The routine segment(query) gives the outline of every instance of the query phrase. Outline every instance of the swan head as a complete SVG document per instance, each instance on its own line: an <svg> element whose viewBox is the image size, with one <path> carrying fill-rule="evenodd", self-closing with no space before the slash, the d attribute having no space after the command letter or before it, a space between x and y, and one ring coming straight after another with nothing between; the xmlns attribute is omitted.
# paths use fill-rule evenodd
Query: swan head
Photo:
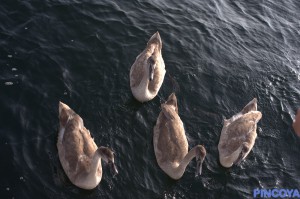
<svg viewBox="0 0 300 199"><path fill-rule="evenodd" d="M195 147L196 157L197 164L195 176L201 175L202 173L202 165L206 156L206 150L204 146L200 145L199 145Z"/></svg>
<svg viewBox="0 0 300 199"><path fill-rule="evenodd" d="M114 152L110 149L106 147L99 147L98 150L97 150L102 159L108 164L109 164L110 168L111 168L111 172L115 175L118 174L118 171L116 166L114 162Z"/></svg>

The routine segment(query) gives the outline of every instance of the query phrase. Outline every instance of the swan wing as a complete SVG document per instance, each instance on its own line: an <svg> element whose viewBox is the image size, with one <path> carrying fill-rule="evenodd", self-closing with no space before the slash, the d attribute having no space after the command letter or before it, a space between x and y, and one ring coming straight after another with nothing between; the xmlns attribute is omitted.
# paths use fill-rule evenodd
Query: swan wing
<svg viewBox="0 0 300 199"><path fill-rule="evenodd" d="M63 160L65 167L66 172L71 176L77 175L82 172L86 172L89 168L90 162L97 147L92 138L89 131L84 127L83 122L79 115L76 114L67 124L65 128L65 131L63 136L62 145L64 153Z"/></svg>
<svg viewBox="0 0 300 199"><path fill-rule="evenodd" d="M130 85L131 87L135 87L139 85L141 82L143 78L145 72L144 69L144 64L148 64L146 63L146 59L145 52L142 52L137 58L131 68L130 73Z"/></svg>
<svg viewBox="0 0 300 199"><path fill-rule="evenodd" d="M165 66L164 61L160 52L154 52L152 56L151 57L153 60L155 64L154 75L153 80L149 82L148 88L150 92L157 92L161 86L166 72L165 70Z"/></svg>
<svg viewBox="0 0 300 199"><path fill-rule="evenodd" d="M229 124L226 130L222 132L223 136L221 136L221 138L219 147L223 152L224 157L233 153L241 147L244 142L250 143L254 142L254 141L256 137L256 128L257 126L255 121L248 117L241 116L241 117Z"/></svg>
<svg viewBox="0 0 300 199"><path fill-rule="evenodd" d="M158 127L157 131L158 136L157 141L157 149L160 153L160 157L159 158L161 162L180 162L187 153L188 147L188 145L184 129L183 124L178 115L172 114L171 115L172 111L168 117L167 115L166 117L165 113L160 115L162 121L163 121ZM173 110L174 114L176 110Z"/></svg>

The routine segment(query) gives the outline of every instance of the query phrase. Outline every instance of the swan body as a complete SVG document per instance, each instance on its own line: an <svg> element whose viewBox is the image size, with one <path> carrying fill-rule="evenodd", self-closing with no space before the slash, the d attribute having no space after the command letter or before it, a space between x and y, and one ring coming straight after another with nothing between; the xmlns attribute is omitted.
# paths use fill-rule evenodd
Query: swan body
<svg viewBox="0 0 300 199"><path fill-rule="evenodd" d="M201 174L202 168L202 164L206 155L206 149L201 145L196 146L188 152L188 144L183 124L178 114L177 100L175 95L176 94L172 93L166 102L162 104L162 110L158 117L154 130L153 142L156 159L158 164L163 171L172 178L177 180L177 179L181 178L187 166L192 159L196 156L197 162L197 166L196 175Z"/></svg>
<svg viewBox="0 0 300 199"><path fill-rule="evenodd" d="M165 66L164 61L162 57L161 51L162 47L162 41L160 36L157 31L149 40L146 47L143 52L138 55L134 63L131 67L130 74L130 85L133 96L140 102L145 102L150 100L154 98L157 94L163 82L166 71L165 70Z"/></svg>
<svg viewBox="0 0 300 199"><path fill-rule="evenodd" d="M257 99L255 98L245 106L242 111L233 116L227 120L225 118L218 146L219 156L220 161L221 165L228 168L235 164L240 165L241 161L245 159L255 144L255 140L257 136L256 129L257 131L257 124L262 116L261 112L257 110Z"/></svg>
<svg viewBox="0 0 300 199"><path fill-rule="evenodd" d="M82 118L77 114L68 106L60 101L59 103L59 124L60 122L59 133L57 143L58 153L60 161L65 172L68 177L73 184L81 188L86 189L92 189L96 187L100 182L102 177L102 173L101 158L105 161L110 164L117 174L117 170L114 164L114 157L113 152L109 149L105 147L100 147L98 148L90 134L89 130L87 130L84 126Z"/></svg>

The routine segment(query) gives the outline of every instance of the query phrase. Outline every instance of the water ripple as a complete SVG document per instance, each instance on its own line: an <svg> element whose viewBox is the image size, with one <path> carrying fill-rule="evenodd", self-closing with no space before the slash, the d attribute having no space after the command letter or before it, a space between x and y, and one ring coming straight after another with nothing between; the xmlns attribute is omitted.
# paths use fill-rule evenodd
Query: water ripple
<svg viewBox="0 0 300 199"><path fill-rule="evenodd" d="M177 198L250 198L254 188L282 188L299 187L300 163L294 158L299 156L299 139L295 136L291 126L296 110L300 105L299 100L300 60L299 53L300 3L295 0L277 2L269 0L240 1L216 0L208 2L136 1L130 2L106 1L93 1L87 2L66 0L38 2L26 2L17 0L4 2L0 6L0 43L2 47L0 51L0 109L5 117L0 125L0 153L4 158L0 194L5 198ZM58 101L65 102L81 115L97 144L113 148L120 174L114 178L110 173L107 165L103 164L103 178L100 185L92 191L84 191L73 186L64 173L58 158L56 144L58 123L57 114ZM201 177L194 178L195 160L190 163L182 179L175 181L166 176L157 165L153 149L152 132L162 103L175 88L177 92L180 117L184 123L190 147L199 144L204 144L208 152ZM254 97L258 98L258 108L264 115L258 126L258 137L252 151L240 167L225 169L219 163L217 146L224 119L232 116ZM167 75L158 97L148 103L140 104L132 97L129 86L129 70L136 57L144 48L149 38L155 31L159 31L163 41L162 53L166 64Z"/></svg>

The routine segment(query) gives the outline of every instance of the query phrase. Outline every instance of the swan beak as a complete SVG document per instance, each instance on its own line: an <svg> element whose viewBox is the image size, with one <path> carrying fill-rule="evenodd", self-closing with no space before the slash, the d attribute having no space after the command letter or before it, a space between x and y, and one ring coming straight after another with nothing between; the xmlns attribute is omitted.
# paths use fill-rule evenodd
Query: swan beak
<svg viewBox="0 0 300 199"><path fill-rule="evenodd" d="M114 176L118 174L118 171L116 165L112 162L109 163L111 171L113 173L113 177Z"/></svg>
<svg viewBox="0 0 300 199"><path fill-rule="evenodd" d="M202 169L203 161L205 160L201 159L198 159L197 162L197 164L195 176L196 178L199 174L199 177L202 173Z"/></svg>

